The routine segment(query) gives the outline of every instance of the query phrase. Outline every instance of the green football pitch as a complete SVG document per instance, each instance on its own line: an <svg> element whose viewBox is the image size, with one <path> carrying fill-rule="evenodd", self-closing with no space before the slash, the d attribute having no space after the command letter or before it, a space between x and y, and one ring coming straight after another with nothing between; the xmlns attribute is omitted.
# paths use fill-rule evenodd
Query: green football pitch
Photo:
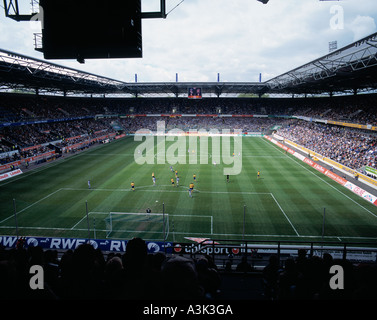
<svg viewBox="0 0 377 320"><path fill-rule="evenodd" d="M222 170L227 166L222 163L214 165L210 159L208 164L172 164L180 179L179 186L170 184L175 175L170 169L170 164L136 164L134 154L140 144L132 136L107 144L103 144L34 169L0 183L0 235L16 235L16 229L21 236L71 237L84 238L88 236L100 239L129 239L136 236L149 240L186 241L184 237L194 237L218 239L272 240L329 241L366 242L377 243L377 207L371 204L263 138L242 137L242 171L227 182ZM195 186L191 198L188 188L192 181ZM152 171L156 177L156 186L152 181ZM131 181L135 182L135 191L131 190ZM146 208L151 208L151 214L146 214ZM212 151L209 147L209 159ZM91 189L87 187L91 180Z"/></svg>

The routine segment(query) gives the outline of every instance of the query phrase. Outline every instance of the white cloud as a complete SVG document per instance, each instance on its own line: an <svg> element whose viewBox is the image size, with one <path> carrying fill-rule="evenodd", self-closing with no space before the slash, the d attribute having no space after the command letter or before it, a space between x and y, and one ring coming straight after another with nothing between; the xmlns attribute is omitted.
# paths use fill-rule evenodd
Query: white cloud
<svg viewBox="0 0 377 320"><path fill-rule="evenodd" d="M374 18L373 18L369 16L363 16L357 15L352 21L349 25L349 29L353 32L354 36L353 37L354 41L356 41L372 33L376 30L376 26Z"/></svg>

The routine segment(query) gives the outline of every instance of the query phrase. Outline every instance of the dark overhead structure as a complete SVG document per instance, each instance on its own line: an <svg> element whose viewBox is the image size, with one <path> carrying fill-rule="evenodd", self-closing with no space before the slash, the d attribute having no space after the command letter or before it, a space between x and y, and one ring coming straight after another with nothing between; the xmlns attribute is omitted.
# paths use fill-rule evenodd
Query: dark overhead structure
<svg viewBox="0 0 377 320"><path fill-rule="evenodd" d="M116 58L137 58L142 57L141 3L142 0L40 0L40 5L43 11L42 46L39 50L43 52L45 59L76 59L82 63L87 59Z"/></svg>
<svg viewBox="0 0 377 320"><path fill-rule="evenodd" d="M38 0L31 0L32 8L32 14L21 14L18 0L4 0L5 16L18 21L39 20L42 24L42 33L34 35L35 49L42 52L45 59L75 59L82 64L87 59L136 58L141 58L143 54L142 47L142 19L153 18L166 18L166 7L165 0L160 0L160 12L141 12L141 0Z"/></svg>
<svg viewBox="0 0 377 320"><path fill-rule="evenodd" d="M265 84L261 83L238 82L234 83L222 82L182 82L136 83L125 82L65 67L42 60L29 57L12 52L0 49L0 89L5 90L34 91L41 93L74 95L85 94L104 94L121 95L142 96L172 96L187 95L188 88L195 87L200 87L206 95L211 94L216 96L240 94L263 94L267 88Z"/></svg>
<svg viewBox="0 0 377 320"><path fill-rule="evenodd" d="M18 54L10 51L0 50L0 88L7 90L13 90L28 91L32 90L41 93L49 93L53 94L72 93L76 94L85 93L104 93L115 92L119 89L123 88L124 84L123 82L74 69L65 67L42 60L37 59Z"/></svg>

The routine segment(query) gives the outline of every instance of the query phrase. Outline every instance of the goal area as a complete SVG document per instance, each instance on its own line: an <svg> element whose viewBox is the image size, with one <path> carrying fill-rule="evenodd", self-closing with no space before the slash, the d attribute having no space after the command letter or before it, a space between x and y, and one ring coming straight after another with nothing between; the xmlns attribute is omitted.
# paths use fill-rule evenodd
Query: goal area
<svg viewBox="0 0 377 320"><path fill-rule="evenodd" d="M106 238L130 238L142 235L148 238L166 240L169 233L169 215L161 213L139 213L117 212L110 212L105 219L106 231Z"/></svg>

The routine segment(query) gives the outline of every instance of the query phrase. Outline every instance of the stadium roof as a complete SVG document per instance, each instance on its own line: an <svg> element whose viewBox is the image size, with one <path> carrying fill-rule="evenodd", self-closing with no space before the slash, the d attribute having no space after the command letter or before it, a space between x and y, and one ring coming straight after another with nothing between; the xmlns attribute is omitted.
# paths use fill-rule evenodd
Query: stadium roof
<svg viewBox="0 0 377 320"><path fill-rule="evenodd" d="M364 90L377 90L377 32L362 39L311 62L264 82L187 82L133 83L120 81L70 68L0 49L0 89L6 89L37 90L43 92L73 94L126 94L134 96L153 95L175 96L186 95L190 87L202 87L203 96L208 95L222 96L227 95L252 94L260 95L265 93L284 94L321 94L333 92L354 92Z"/></svg>
<svg viewBox="0 0 377 320"><path fill-rule="evenodd" d="M376 89L377 83L377 32L371 35L309 63L283 74L268 81L269 92L286 93L319 93L335 91L362 90Z"/></svg>
<svg viewBox="0 0 377 320"><path fill-rule="evenodd" d="M52 92L61 91L86 92L96 92L98 93L115 91L122 88L124 84L123 82L69 68L41 60L29 57L8 51L4 50L0 50L0 83L1 87L16 89L38 89Z"/></svg>

